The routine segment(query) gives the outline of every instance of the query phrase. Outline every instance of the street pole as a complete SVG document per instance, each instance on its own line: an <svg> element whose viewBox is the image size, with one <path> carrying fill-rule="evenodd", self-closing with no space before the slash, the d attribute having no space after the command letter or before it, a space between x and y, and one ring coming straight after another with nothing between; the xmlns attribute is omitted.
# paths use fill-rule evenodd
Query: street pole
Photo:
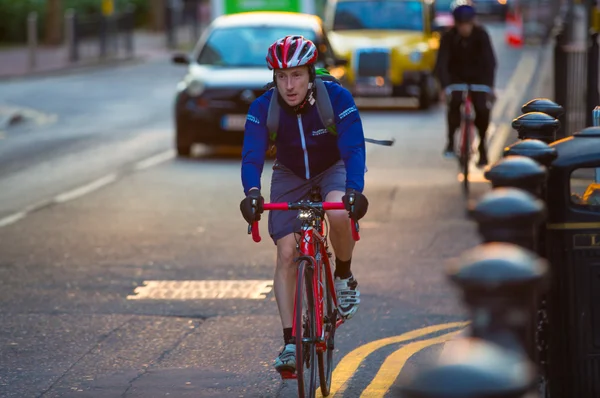
<svg viewBox="0 0 600 398"><path fill-rule="evenodd" d="M102 15L103 15L106 28L106 40L108 44L108 48L110 48L109 53L115 53L119 50L115 47L117 47L117 43L116 36L117 35L115 23L114 12L114 0L102 0Z"/></svg>
<svg viewBox="0 0 600 398"><path fill-rule="evenodd" d="M27 21L27 36L28 40L29 66L30 71L36 68L36 54L38 38L37 23L37 13L34 11L29 14Z"/></svg>
<svg viewBox="0 0 600 398"><path fill-rule="evenodd" d="M74 62L78 60L78 51L76 39L75 24L75 9L68 9L65 13L64 19L65 19L64 33L65 39L65 44L67 49L68 59L69 62Z"/></svg>

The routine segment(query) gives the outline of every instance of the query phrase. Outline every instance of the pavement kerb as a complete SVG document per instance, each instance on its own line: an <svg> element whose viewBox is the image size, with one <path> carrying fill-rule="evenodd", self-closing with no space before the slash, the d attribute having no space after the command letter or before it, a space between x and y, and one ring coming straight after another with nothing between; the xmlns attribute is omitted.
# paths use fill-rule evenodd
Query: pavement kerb
<svg viewBox="0 0 600 398"><path fill-rule="evenodd" d="M22 80L33 78L57 76L60 76L68 74L90 72L96 70L100 70L113 67L124 66L129 66L143 63L155 58L148 55L138 55L126 58L118 58L103 60L95 60L53 69L38 71L28 72L20 74L4 75L0 75L0 82L4 82Z"/></svg>

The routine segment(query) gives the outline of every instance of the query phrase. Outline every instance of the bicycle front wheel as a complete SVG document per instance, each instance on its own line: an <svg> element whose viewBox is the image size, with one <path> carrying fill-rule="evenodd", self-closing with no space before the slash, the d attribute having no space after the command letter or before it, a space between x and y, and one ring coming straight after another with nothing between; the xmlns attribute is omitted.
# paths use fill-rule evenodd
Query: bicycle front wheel
<svg viewBox="0 0 600 398"><path fill-rule="evenodd" d="M325 352L319 351L317 352L321 392L324 397L330 395L330 390L333 367L333 358L334 342L337 320L337 313L334 308L332 294L327 276L325 268L326 264L322 264L320 284L323 286L323 315L324 319L323 326L325 330L326 346Z"/></svg>
<svg viewBox="0 0 600 398"><path fill-rule="evenodd" d="M464 125L462 141L461 150L461 159L463 179L463 185L462 183L463 192L466 196L469 192L469 166L471 147L471 142L470 138L471 132L469 123L465 123Z"/></svg>
<svg viewBox="0 0 600 398"><path fill-rule="evenodd" d="M296 291L296 306L295 310L296 318L296 368L299 398L309 397L314 398L316 394L317 365L316 360L316 324L315 303L313 287L313 277L314 269L309 261L304 260L299 264Z"/></svg>

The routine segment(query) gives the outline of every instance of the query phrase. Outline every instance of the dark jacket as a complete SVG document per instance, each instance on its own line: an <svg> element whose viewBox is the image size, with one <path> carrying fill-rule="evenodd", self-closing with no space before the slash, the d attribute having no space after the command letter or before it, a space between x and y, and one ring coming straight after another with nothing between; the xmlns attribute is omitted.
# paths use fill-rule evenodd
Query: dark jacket
<svg viewBox="0 0 600 398"><path fill-rule="evenodd" d="M483 27L475 25L471 35L467 38L462 38L454 26L442 36L436 64L436 73L442 87L457 83L481 84L494 87L495 79L496 60L492 44L489 35Z"/></svg>

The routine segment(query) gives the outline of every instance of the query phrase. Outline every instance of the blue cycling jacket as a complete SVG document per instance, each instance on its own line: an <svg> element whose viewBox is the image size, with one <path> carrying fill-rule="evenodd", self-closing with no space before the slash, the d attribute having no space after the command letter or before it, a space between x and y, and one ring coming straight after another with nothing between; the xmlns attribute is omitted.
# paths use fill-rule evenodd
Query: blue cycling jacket
<svg viewBox="0 0 600 398"><path fill-rule="evenodd" d="M321 173L343 158L346 170L346 188L362 192L364 188L364 178L366 159L365 143L361 119L353 98L348 90L336 83L325 81L335 116L337 136L328 132L320 119L316 106L312 105L304 114L296 115L280 107L279 127L276 140L277 156L278 161L302 178L308 179ZM243 146L241 176L245 195L251 187L261 188L261 177L269 142L269 136L266 125L269 104L274 90L269 90L251 104L247 116Z"/></svg>

